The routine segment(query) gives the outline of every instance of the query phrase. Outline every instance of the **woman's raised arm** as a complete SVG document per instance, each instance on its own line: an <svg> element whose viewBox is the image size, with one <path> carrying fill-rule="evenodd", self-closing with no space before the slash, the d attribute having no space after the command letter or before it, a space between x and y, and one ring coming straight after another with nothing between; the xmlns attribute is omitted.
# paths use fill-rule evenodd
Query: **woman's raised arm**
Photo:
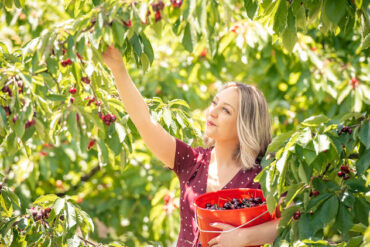
<svg viewBox="0 0 370 247"><path fill-rule="evenodd" d="M160 125L151 118L148 107L145 102L142 96L133 83L126 69L122 59L122 56L119 50L113 47L108 47L106 51L102 54L104 62L112 71L119 94L127 112L138 130L145 143L158 159L162 161L167 167L172 168L174 167L174 162L176 147L176 139L172 136Z"/></svg>

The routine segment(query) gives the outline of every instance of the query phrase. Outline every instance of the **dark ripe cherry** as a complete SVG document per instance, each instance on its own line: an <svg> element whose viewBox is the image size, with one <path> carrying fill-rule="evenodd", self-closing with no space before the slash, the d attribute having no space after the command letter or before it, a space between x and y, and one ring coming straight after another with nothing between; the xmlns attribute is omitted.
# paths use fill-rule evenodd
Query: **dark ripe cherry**
<svg viewBox="0 0 370 247"><path fill-rule="evenodd" d="M313 193L314 198L315 197L321 194L320 193L318 190L317 191L316 189Z"/></svg>
<svg viewBox="0 0 370 247"><path fill-rule="evenodd" d="M9 87L7 85L2 88L2 92L6 93L7 92L9 91Z"/></svg>
<svg viewBox="0 0 370 247"><path fill-rule="evenodd" d="M223 207L226 209L231 209L231 203L229 202L225 202L227 203L224 203Z"/></svg>
<svg viewBox="0 0 370 247"><path fill-rule="evenodd" d="M345 174L341 171L340 171L336 174L340 177L343 177Z"/></svg>
<svg viewBox="0 0 370 247"><path fill-rule="evenodd" d="M352 130L353 131L350 127L348 130L349 135L350 134L352 134Z"/></svg>
<svg viewBox="0 0 370 247"><path fill-rule="evenodd" d="M350 173L349 167L344 165L343 164L340 168L341 171L345 173Z"/></svg>
<svg viewBox="0 0 370 247"><path fill-rule="evenodd" d="M111 119L111 115L110 114L106 114L104 117L104 121L110 121Z"/></svg>
<svg viewBox="0 0 370 247"><path fill-rule="evenodd" d="M51 212L51 208L49 207L45 209L45 212L50 213Z"/></svg>
<svg viewBox="0 0 370 247"><path fill-rule="evenodd" d="M74 87L73 87L69 89L69 91L71 94L75 94L77 91L78 90Z"/></svg>
<svg viewBox="0 0 370 247"><path fill-rule="evenodd" d="M299 210L295 212L293 216L294 219L297 220L300 218L301 214Z"/></svg>
<svg viewBox="0 0 370 247"><path fill-rule="evenodd" d="M209 203L207 203L206 206L206 208L210 208L212 205Z"/></svg>
<svg viewBox="0 0 370 247"><path fill-rule="evenodd" d="M347 180L351 177L347 174L345 174L343 177L344 180Z"/></svg>
<svg viewBox="0 0 370 247"><path fill-rule="evenodd" d="M161 20L162 19L161 14L160 10L159 12L158 10L155 14L155 21L157 22Z"/></svg>

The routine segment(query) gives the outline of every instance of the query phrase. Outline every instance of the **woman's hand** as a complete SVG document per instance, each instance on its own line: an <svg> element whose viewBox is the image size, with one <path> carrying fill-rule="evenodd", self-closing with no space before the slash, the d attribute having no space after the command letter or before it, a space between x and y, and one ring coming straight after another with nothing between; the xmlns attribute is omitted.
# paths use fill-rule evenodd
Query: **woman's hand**
<svg viewBox="0 0 370 247"><path fill-rule="evenodd" d="M222 233L208 242L208 246L217 247L243 247L247 245L245 245L246 239L245 228L241 229L239 229L229 232ZM234 228L234 226L222 223L214 223L210 225L213 227L218 228L223 231L226 231Z"/></svg>
<svg viewBox="0 0 370 247"><path fill-rule="evenodd" d="M122 69L122 67L125 68L122 58L122 55L120 51L112 45L110 45L102 55L104 63L112 70L112 72L117 69Z"/></svg>

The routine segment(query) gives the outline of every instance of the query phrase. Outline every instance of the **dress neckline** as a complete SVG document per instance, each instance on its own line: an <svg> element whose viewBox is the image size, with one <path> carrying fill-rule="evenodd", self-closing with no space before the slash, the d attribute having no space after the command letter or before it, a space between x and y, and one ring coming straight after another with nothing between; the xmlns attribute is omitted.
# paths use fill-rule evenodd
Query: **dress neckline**
<svg viewBox="0 0 370 247"><path fill-rule="evenodd" d="M211 152L214 147L213 147L208 150L209 154L209 159L206 161L208 161L206 166L206 170L205 177L206 175L205 182L206 180L205 187L205 192L208 193L207 189L208 185L208 179L209 169ZM233 182L242 170L242 168L240 168L236 174L219 190L227 189L226 187L232 182Z"/></svg>

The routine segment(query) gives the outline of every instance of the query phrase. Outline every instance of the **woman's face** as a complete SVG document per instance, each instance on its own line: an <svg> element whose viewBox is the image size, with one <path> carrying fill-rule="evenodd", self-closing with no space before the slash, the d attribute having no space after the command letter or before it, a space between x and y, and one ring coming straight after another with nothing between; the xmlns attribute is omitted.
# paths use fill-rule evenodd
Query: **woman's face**
<svg viewBox="0 0 370 247"><path fill-rule="evenodd" d="M239 102L239 95L237 89L233 87L231 87L223 90L216 95L213 100L210 106L206 112L206 128L205 132L207 136L217 141L233 141L238 142L237 129L237 121Z"/></svg>

